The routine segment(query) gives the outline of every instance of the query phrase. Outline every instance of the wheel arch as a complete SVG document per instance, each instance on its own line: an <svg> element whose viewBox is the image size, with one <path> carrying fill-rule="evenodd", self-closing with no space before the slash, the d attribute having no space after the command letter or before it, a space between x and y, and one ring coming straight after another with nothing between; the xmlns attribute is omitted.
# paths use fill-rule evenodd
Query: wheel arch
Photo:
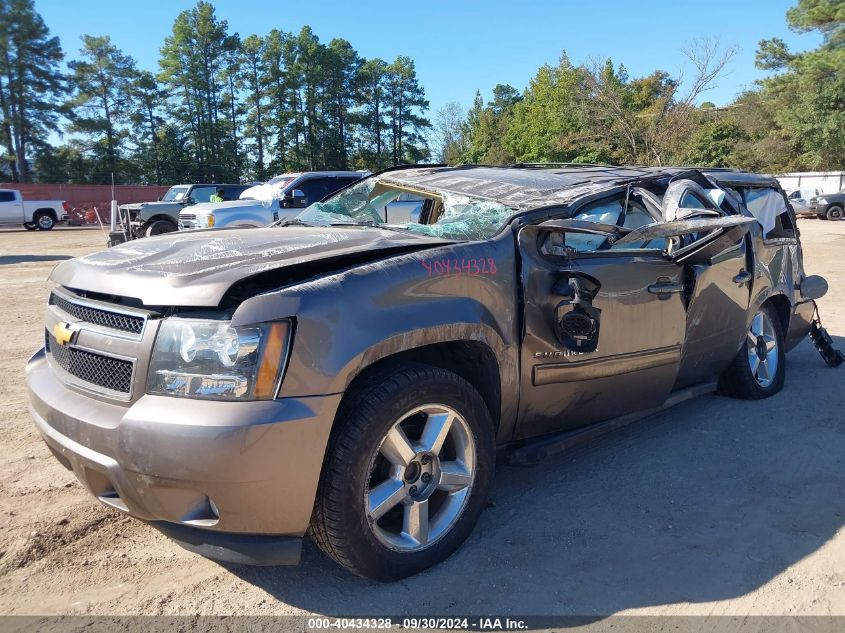
<svg viewBox="0 0 845 633"><path fill-rule="evenodd" d="M785 339L789 330L792 309L792 305L789 299L786 295L779 293L768 295L760 305L771 304L774 308L778 315L782 333Z"/></svg>
<svg viewBox="0 0 845 633"><path fill-rule="evenodd" d="M174 219L171 215L162 213L157 214L152 216L148 219L144 221L143 226L146 227L154 222L159 221L166 221L178 227L178 221Z"/></svg>
<svg viewBox="0 0 845 633"><path fill-rule="evenodd" d="M352 376L345 392L344 399L373 375L388 371L404 363L421 363L452 371L467 381L478 391L486 405L494 424L494 431L498 430L502 406L502 380L499 362L493 350L485 341L465 339L438 342L402 350L379 358L364 366Z"/></svg>

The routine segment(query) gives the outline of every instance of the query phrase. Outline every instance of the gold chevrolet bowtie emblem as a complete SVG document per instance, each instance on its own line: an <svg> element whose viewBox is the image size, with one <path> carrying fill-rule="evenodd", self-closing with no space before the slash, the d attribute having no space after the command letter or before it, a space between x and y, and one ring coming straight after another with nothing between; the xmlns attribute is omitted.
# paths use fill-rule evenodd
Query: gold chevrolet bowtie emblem
<svg viewBox="0 0 845 633"><path fill-rule="evenodd" d="M76 330L72 329L71 323L57 322L53 328L53 335L57 343L62 346L67 345L73 342L74 335L76 334Z"/></svg>

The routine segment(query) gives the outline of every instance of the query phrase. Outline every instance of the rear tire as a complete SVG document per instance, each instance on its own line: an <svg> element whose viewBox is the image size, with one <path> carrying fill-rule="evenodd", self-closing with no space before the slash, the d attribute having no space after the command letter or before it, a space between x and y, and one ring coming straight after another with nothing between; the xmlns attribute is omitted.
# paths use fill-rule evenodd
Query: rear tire
<svg viewBox="0 0 845 633"><path fill-rule="evenodd" d="M30 231L37 230L38 226L34 223L24 223L23 225L25 229Z"/></svg>
<svg viewBox="0 0 845 633"><path fill-rule="evenodd" d="M312 539L330 557L354 574L378 581L392 581L412 575L441 562L459 548L472 531L485 505L495 463L493 424L488 409L477 391L464 379L448 370L409 362L369 377L343 400L328 447L310 528Z"/></svg>
<svg viewBox="0 0 845 633"><path fill-rule="evenodd" d="M172 223L165 220L156 220L149 224L144 230L144 235L147 237L151 237L171 232L177 231L178 227Z"/></svg>
<svg viewBox="0 0 845 633"><path fill-rule="evenodd" d="M36 227L40 230L45 230L43 231L51 230L55 225L56 221L53 215L49 212L38 212L34 215L33 220Z"/></svg>
<svg viewBox="0 0 845 633"><path fill-rule="evenodd" d="M784 338L778 313L771 303L764 303L753 318L745 340L731 365L721 376L719 382L719 390L722 394L737 398L748 399L762 399L772 396L782 389L785 378L785 355Z"/></svg>
<svg viewBox="0 0 845 633"><path fill-rule="evenodd" d="M845 215L843 211L843 207L838 205L833 205L828 208L826 215L826 219L834 221L842 220Z"/></svg>

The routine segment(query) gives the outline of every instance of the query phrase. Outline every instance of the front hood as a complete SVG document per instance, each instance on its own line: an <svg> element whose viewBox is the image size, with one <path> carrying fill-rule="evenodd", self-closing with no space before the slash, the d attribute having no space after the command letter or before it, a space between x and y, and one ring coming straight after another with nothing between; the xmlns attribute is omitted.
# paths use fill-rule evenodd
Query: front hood
<svg viewBox="0 0 845 633"><path fill-rule="evenodd" d="M155 215L162 213L170 215L172 212L181 210L184 206L178 202L168 201L154 201L140 204L138 210L140 216L145 219L151 218Z"/></svg>
<svg viewBox="0 0 845 633"><path fill-rule="evenodd" d="M373 228L337 227L300 227L290 226L259 229L236 229L180 232L132 241L110 249L61 263L52 271L51 280L69 288L138 299L148 306L217 306L229 288L236 282L259 273L329 257L339 257L338 269L345 267L342 257L346 255L360 263L361 252L372 256L372 260L385 256L392 250L430 248L449 243L443 240Z"/></svg>

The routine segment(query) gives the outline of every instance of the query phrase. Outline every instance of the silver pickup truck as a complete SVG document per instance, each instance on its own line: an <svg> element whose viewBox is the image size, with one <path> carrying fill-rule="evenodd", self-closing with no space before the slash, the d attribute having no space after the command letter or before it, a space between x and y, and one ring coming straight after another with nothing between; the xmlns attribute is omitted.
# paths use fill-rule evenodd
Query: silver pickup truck
<svg viewBox="0 0 845 633"><path fill-rule="evenodd" d="M320 172L292 173L276 176L267 183L248 189L241 194L241 199L219 203L201 203L182 210L179 215L179 229L231 228L238 227L264 227L276 221L292 219L304 208L368 175L365 171L324 171Z"/></svg>

